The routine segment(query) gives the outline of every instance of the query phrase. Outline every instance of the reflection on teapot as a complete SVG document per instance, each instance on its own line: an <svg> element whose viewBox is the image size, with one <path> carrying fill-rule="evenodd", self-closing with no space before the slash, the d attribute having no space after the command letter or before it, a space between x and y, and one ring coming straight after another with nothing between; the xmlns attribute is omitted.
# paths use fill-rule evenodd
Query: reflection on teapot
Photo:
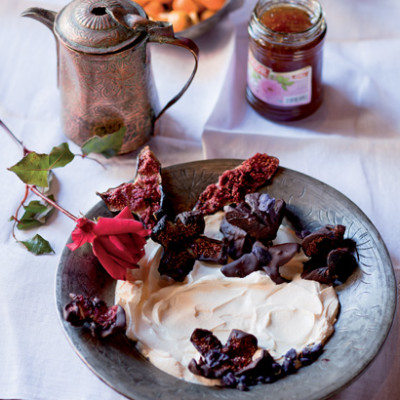
<svg viewBox="0 0 400 400"><path fill-rule="evenodd" d="M182 96L192 81L197 70L198 56L198 47L189 39L175 37L171 26L163 22L150 21L141 7L129 0L74 0L58 13L38 8L30 8L21 15L31 17L43 23L52 30L56 38L58 61L58 84L61 92L63 129L66 135L80 146L93 136L101 136L115 132L125 125L126 131L120 154L135 150L148 140L153 133L155 121ZM184 87L161 111L153 80L148 47L147 42L165 43L183 47L193 54L195 61L192 73Z"/></svg>

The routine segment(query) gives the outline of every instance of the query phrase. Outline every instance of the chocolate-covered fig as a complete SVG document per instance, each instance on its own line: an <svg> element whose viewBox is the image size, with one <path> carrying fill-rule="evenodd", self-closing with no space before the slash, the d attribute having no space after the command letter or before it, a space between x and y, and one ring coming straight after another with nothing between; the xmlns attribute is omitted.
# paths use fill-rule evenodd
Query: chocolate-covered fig
<svg viewBox="0 0 400 400"><path fill-rule="evenodd" d="M125 312L121 306L115 305L108 307L105 302L97 297L87 297L82 295L70 294L71 300L64 308L64 319L72 325L77 327L86 325L90 330L92 335L97 337L104 338L111 335L125 330L126 322Z"/></svg>
<svg viewBox="0 0 400 400"><path fill-rule="evenodd" d="M332 249L340 246L344 239L345 226L341 225L325 225L325 226L315 231L304 237L302 241L302 247L305 254L309 257L325 257Z"/></svg>

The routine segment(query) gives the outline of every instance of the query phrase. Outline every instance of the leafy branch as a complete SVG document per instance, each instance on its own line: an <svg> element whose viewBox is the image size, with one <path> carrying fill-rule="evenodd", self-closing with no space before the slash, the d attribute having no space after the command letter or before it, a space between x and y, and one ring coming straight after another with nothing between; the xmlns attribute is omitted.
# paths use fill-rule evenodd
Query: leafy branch
<svg viewBox="0 0 400 400"><path fill-rule="evenodd" d="M23 245L31 252L38 255L53 253L54 251L48 241L38 234L29 240L25 241L19 240L15 233L15 229L23 230L27 230L38 227L45 224L55 208L60 211L76 222L77 218L66 210L59 206L55 201L54 197L50 192L52 169L61 168L67 165L77 156L84 158L90 158L87 154L94 153L98 153L103 155L107 158L117 155L120 151L125 133L125 126L116 132L100 137L95 136L87 141L82 148L82 154L75 155L71 152L67 143L63 143L58 146L53 147L49 154L37 153L26 148L21 140L19 140L5 124L0 119L0 125L17 144L22 150L24 157L17 163L8 169L16 174L25 184L25 192L22 200L18 206L14 215L9 218L14 222L12 230L12 235L15 240ZM34 200L26 204L30 191L45 201L44 205L41 201ZM22 217L19 216L23 207L24 211Z"/></svg>

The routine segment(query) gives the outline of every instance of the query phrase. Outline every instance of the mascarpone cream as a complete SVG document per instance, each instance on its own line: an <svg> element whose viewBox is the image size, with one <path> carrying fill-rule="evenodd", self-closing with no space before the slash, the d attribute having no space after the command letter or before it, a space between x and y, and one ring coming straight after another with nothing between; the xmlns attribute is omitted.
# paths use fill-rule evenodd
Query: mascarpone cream
<svg viewBox="0 0 400 400"><path fill-rule="evenodd" d="M280 270L282 275L293 280L288 283L277 285L262 271L256 271L243 278L235 278L225 277L220 271L220 265L197 261L193 269L183 283L161 278L157 270L162 254L162 246L150 240L145 247L146 253L140 263L140 269L130 271L129 281L118 281L116 291L116 302L125 309L127 320L126 336L137 342L137 347L154 365L168 373L188 381L211 385L218 382L192 374L188 369L188 365L192 358L199 359L200 355L190 341L191 334L197 328L211 330L224 344L232 329L238 329L257 336L259 347L267 349L277 361L291 348L300 351L309 344L324 343L333 332L339 305L336 293L333 288L314 281L300 279L300 275L305 255L299 254ZM223 216L223 211L206 218L206 236L220 238L219 226ZM281 227L274 244L297 241L289 228Z"/></svg>

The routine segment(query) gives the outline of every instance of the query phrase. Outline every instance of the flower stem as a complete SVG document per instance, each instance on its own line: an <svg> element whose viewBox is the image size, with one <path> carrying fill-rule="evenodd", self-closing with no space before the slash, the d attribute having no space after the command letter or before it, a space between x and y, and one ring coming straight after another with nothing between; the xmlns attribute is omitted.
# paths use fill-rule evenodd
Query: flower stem
<svg viewBox="0 0 400 400"><path fill-rule="evenodd" d="M77 222L78 218L60 206L55 202L39 191L36 186L32 185L27 185L27 186L30 190L49 204L70 218L75 222Z"/></svg>
<svg viewBox="0 0 400 400"><path fill-rule="evenodd" d="M9 135L18 145L22 148L24 156L30 152L23 144L23 142L19 140L5 124L0 118L0 125Z"/></svg>

